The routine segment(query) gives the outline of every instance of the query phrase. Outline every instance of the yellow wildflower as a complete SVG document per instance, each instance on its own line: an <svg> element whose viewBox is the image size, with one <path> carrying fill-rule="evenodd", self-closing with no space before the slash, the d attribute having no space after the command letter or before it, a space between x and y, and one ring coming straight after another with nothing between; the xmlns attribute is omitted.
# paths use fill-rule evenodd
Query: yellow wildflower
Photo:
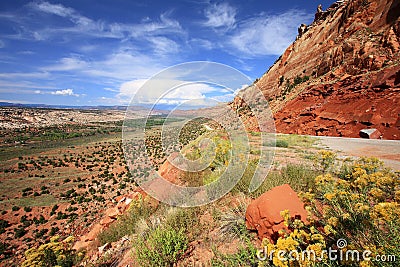
<svg viewBox="0 0 400 267"><path fill-rule="evenodd" d="M315 234L311 235L311 240L319 243L325 244L325 240L323 236L320 234Z"/></svg>
<svg viewBox="0 0 400 267"><path fill-rule="evenodd" d="M377 188L372 188L369 192L370 195L374 198L379 200L383 200L385 198L385 194L381 189Z"/></svg>
<svg viewBox="0 0 400 267"><path fill-rule="evenodd" d="M288 210L284 210L280 212L281 217L284 219L284 224L287 228L289 225L290 215L290 211Z"/></svg>
<svg viewBox="0 0 400 267"><path fill-rule="evenodd" d="M334 193L326 193L323 195L325 196L323 197L329 201L333 201L335 198L336 194Z"/></svg>
<svg viewBox="0 0 400 267"><path fill-rule="evenodd" d="M362 267L367 267L374 266L370 263L372 262L368 260L363 260L362 262L361 260L359 266Z"/></svg>
<svg viewBox="0 0 400 267"><path fill-rule="evenodd" d="M332 226L328 224L329 225L324 226L324 232L328 235L332 234L336 234L337 233L333 228Z"/></svg>
<svg viewBox="0 0 400 267"><path fill-rule="evenodd" d="M316 244L309 245L306 250L309 251L313 251L315 253L316 259L321 258L322 254L322 250L323 251L325 247L324 244L320 243L316 243ZM327 253L325 253L324 256L326 256L325 254ZM310 259L313 260L315 259Z"/></svg>
<svg viewBox="0 0 400 267"><path fill-rule="evenodd" d="M384 175L381 173L376 173L373 175L377 176L381 176L377 179L376 184L382 188L390 186L394 183L394 179L388 175Z"/></svg>
<svg viewBox="0 0 400 267"><path fill-rule="evenodd" d="M338 218L334 217L330 217L327 222L329 222L327 223L335 227L337 226L339 221Z"/></svg>
<svg viewBox="0 0 400 267"><path fill-rule="evenodd" d="M395 194L395 200L398 202L400 202L400 191L396 191Z"/></svg>
<svg viewBox="0 0 400 267"><path fill-rule="evenodd" d="M299 229L303 227L304 225L304 224L301 220L297 219L296 218L293 222L293 227L297 229Z"/></svg>
<svg viewBox="0 0 400 267"><path fill-rule="evenodd" d="M349 213L345 213L342 215L342 219L346 220L350 220L351 218L350 214Z"/></svg>
<svg viewBox="0 0 400 267"><path fill-rule="evenodd" d="M324 186L328 183L330 183L334 181L334 178L330 175L332 174L327 174L325 175L320 175L315 178L315 182L317 185L321 185Z"/></svg>
<svg viewBox="0 0 400 267"><path fill-rule="evenodd" d="M370 207L368 205L361 203L356 203L355 208L354 208L356 212L360 213L364 213L369 211Z"/></svg>
<svg viewBox="0 0 400 267"><path fill-rule="evenodd" d="M341 179L337 179L336 181L336 185L341 187L345 189L349 189L350 187L350 183L348 181Z"/></svg>
<svg viewBox="0 0 400 267"><path fill-rule="evenodd" d="M400 211L399 204L394 202L382 202L384 203L379 203L375 205L374 210L372 216L373 217L377 219L382 219L386 221L390 221L394 220L398 218L400 214Z"/></svg>

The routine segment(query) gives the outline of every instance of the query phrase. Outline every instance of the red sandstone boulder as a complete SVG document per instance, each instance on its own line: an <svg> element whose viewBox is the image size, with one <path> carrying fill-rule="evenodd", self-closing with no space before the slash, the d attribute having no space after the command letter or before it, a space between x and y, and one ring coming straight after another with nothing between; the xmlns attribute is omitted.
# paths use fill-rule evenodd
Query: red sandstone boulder
<svg viewBox="0 0 400 267"><path fill-rule="evenodd" d="M119 207L111 207L113 208L109 208L105 211L105 215L113 219L117 219L118 216L122 214L118 208Z"/></svg>
<svg viewBox="0 0 400 267"><path fill-rule="evenodd" d="M300 218L302 221L307 222L307 213L302 202L299 198L296 193L287 183L273 188L269 191L266 192L256 199L251 202L246 211L246 227L250 230L257 230L259 239L268 238L271 240L275 240L278 235L278 231L282 229L286 229L283 218L281 217L280 212L284 210L289 210L292 217Z"/></svg>

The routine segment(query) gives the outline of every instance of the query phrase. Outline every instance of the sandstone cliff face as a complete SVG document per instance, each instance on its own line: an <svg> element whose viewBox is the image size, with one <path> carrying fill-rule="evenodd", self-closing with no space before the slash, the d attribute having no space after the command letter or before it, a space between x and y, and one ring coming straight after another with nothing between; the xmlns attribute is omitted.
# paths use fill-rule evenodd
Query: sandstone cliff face
<svg viewBox="0 0 400 267"><path fill-rule="evenodd" d="M366 128L377 128L385 139L400 139L400 55L399 51L400 33L400 0L345 0L336 2L324 12L316 14L316 19L312 24L299 30L299 35L296 40L275 63L256 83L270 102L278 132L302 134L359 137L359 130Z"/></svg>

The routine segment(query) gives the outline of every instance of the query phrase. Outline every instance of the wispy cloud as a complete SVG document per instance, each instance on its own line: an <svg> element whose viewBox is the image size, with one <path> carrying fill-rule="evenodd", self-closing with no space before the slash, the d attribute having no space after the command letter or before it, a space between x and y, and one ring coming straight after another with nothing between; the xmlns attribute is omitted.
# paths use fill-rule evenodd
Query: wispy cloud
<svg viewBox="0 0 400 267"><path fill-rule="evenodd" d="M81 59L77 57L65 57L60 59L57 63L48 66L42 67L43 70L48 71L63 71L80 70L84 69L88 67L88 63L84 60Z"/></svg>
<svg viewBox="0 0 400 267"><path fill-rule="evenodd" d="M165 36L170 34L179 35L186 34L179 22L171 18L170 19L171 12L163 12L156 21L149 18L138 23L125 23L109 22L101 20L94 20L81 14L72 8L66 7L61 4L53 4L45 1L43 2L32 2L27 5L34 11L35 11L57 16L67 19L73 23L73 26L65 27L59 27L48 25L40 29L35 29L28 33L30 35L36 40L44 40L55 37L59 37L61 33L74 34L79 36L86 35L87 37L100 38L111 38L125 40L133 38L134 39L158 35L163 35Z"/></svg>
<svg viewBox="0 0 400 267"><path fill-rule="evenodd" d="M300 10L289 10L289 11L276 15L271 15L261 14L260 16L244 21L238 25L237 29L229 40L231 47L249 57L253 57L269 55L281 55L288 46L294 41L299 23L309 21L312 19L312 15Z"/></svg>
<svg viewBox="0 0 400 267"><path fill-rule="evenodd" d="M204 14L207 20L203 23L204 26L211 27L217 29L230 29L235 27L236 19L236 8L235 8L227 3L214 3L216 4L211 4L205 9Z"/></svg>
<svg viewBox="0 0 400 267"><path fill-rule="evenodd" d="M27 5L36 10L50 14L55 15L62 17L67 18L76 25L81 26L87 29L92 28L90 29L94 29L97 28L95 22L89 18L82 15L78 13L78 12L71 8L66 7L60 4L54 4L45 1L41 2L32 2Z"/></svg>
<svg viewBox="0 0 400 267"><path fill-rule="evenodd" d="M179 48L180 46L174 41L168 38L161 36L157 36L153 37L150 37L146 39L151 43L156 55L161 56L169 55L171 54L175 54L179 52Z"/></svg>
<svg viewBox="0 0 400 267"><path fill-rule="evenodd" d="M59 4L52 4L48 2L31 2L29 5L34 8L41 11L52 14L64 17L68 17L75 16L75 11L71 8L64 7L63 5Z"/></svg>
<svg viewBox="0 0 400 267"><path fill-rule="evenodd" d="M32 78L46 78L50 76L48 72L44 71L40 72L14 72L0 73L0 78L5 79L11 79Z"/></svg>

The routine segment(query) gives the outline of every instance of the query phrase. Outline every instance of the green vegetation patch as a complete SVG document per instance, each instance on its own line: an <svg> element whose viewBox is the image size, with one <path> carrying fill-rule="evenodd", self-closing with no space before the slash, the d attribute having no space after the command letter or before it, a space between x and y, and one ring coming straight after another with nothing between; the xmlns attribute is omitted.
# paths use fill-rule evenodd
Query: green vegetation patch
<svg viewBox="0 0 400 267"><path fill-rule="evenodd" d="M61 201L53 196L48 194L38 196L34 197L25 197L17 199L4 200L0 202L3 205L11 206L26 207L34 207L51 206L55 204L60 203Z"/></svg>

